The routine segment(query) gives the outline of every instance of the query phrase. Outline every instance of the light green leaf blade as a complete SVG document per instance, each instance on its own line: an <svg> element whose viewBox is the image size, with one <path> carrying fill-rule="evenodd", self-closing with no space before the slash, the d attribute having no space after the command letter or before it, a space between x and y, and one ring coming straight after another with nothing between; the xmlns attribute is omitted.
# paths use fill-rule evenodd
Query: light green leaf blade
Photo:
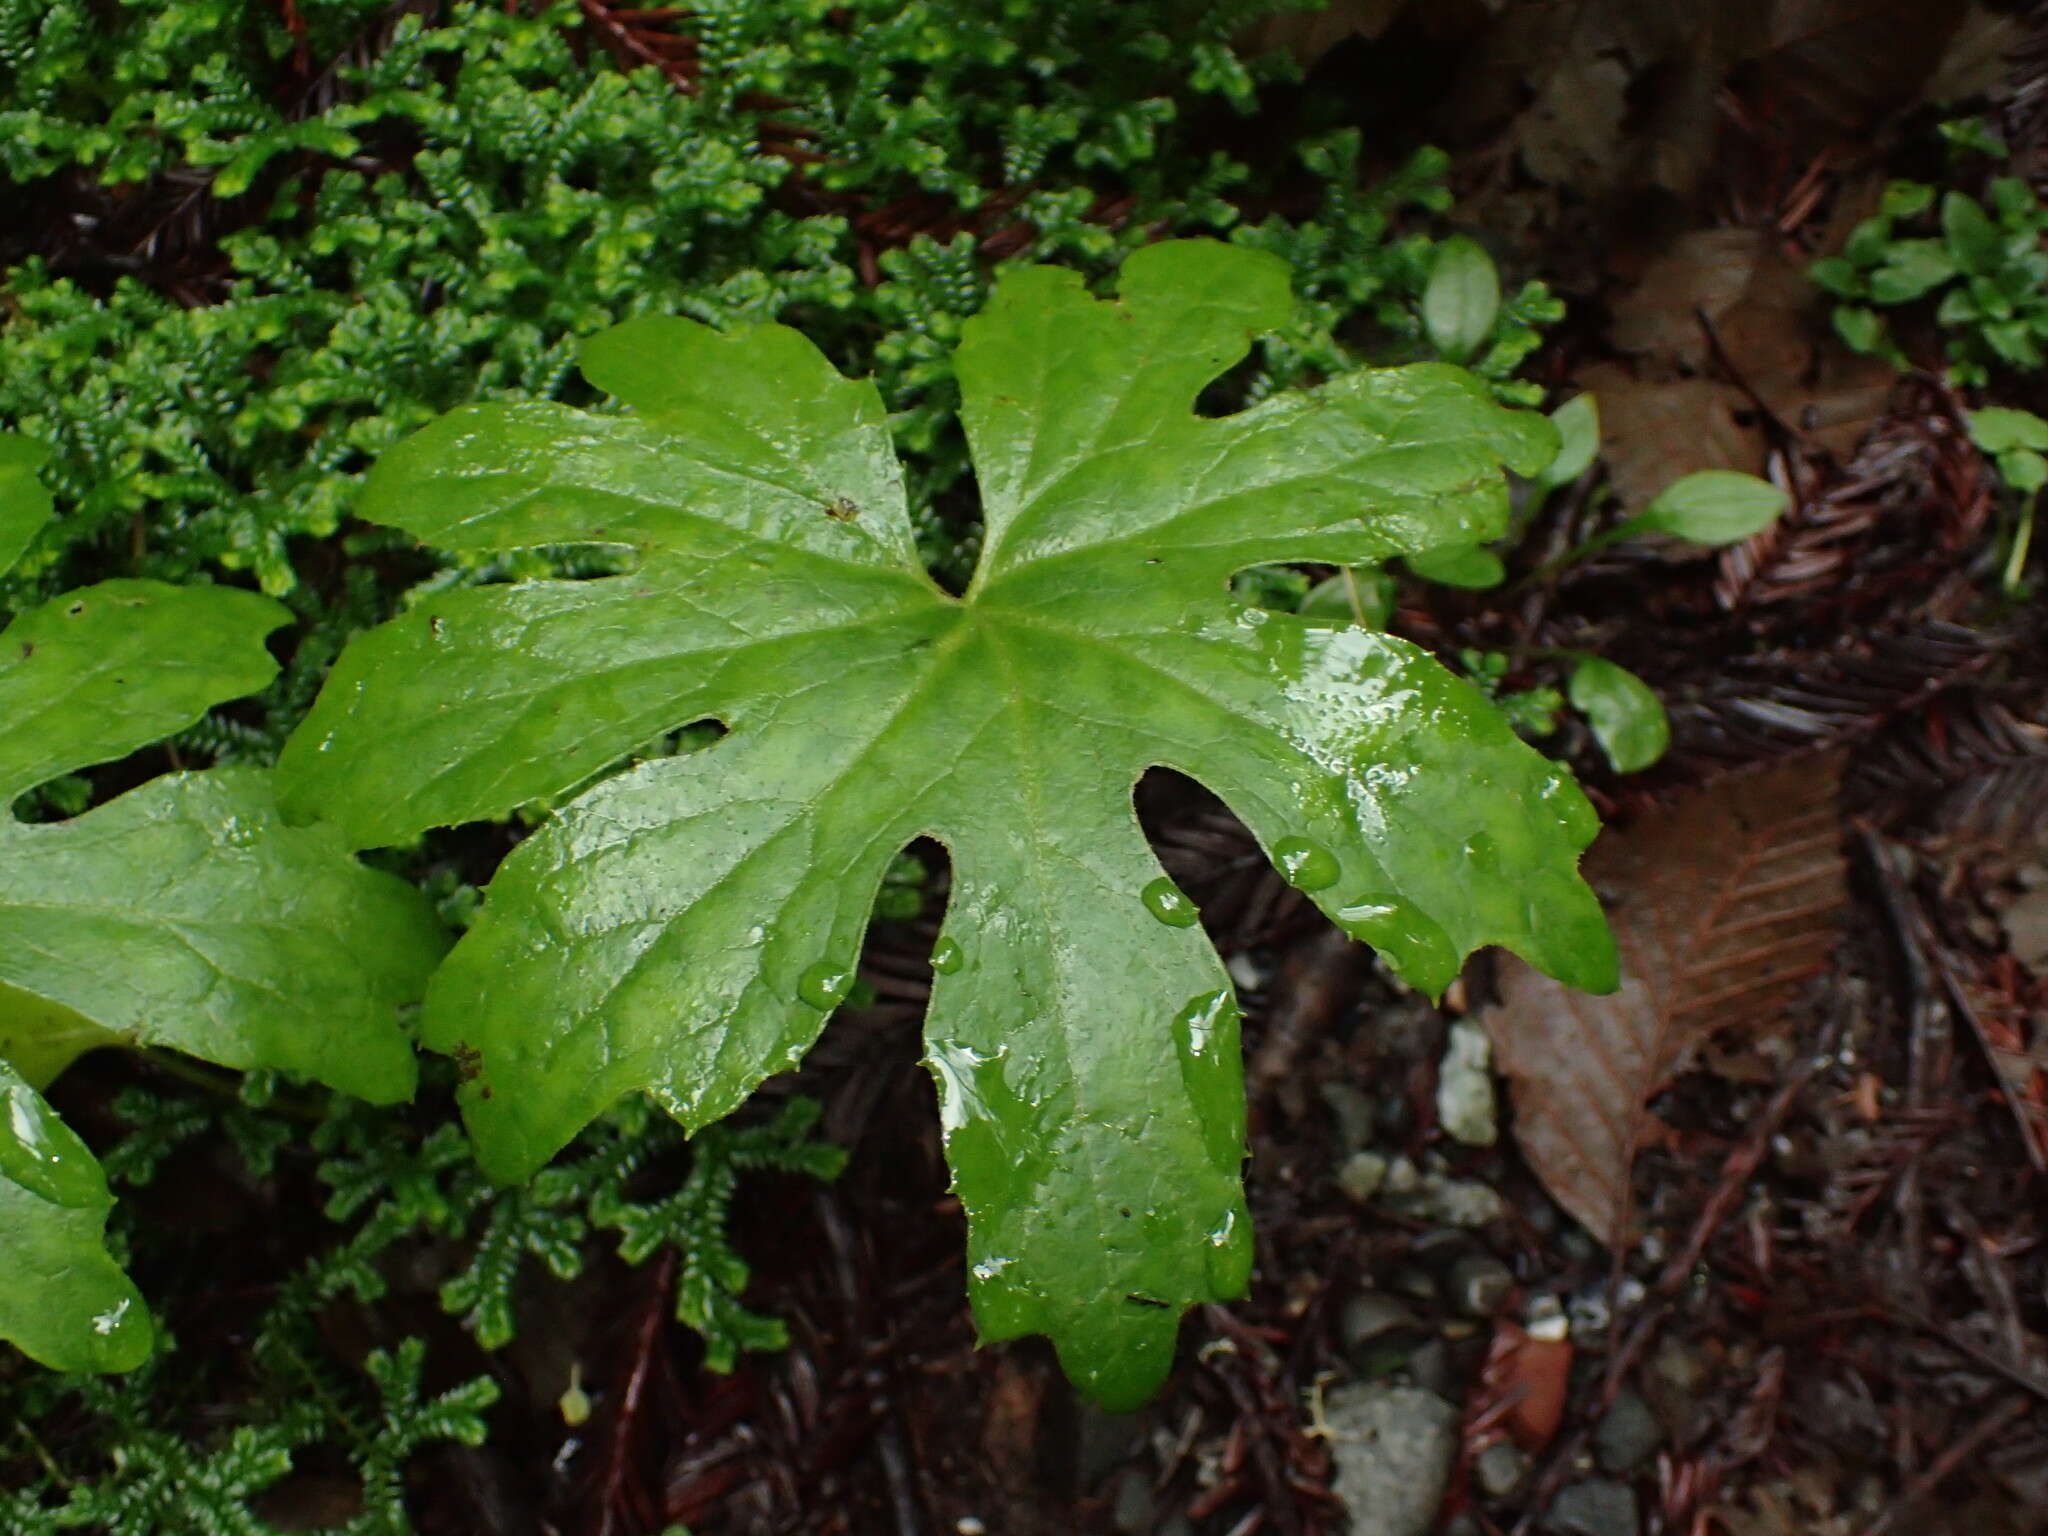
<svg viewBox="0 0 2048 1536"><path fill-rule="evenodd" d="M168 1046L230 1068L282 1068L378 1102L409 1097L415 1078L414 1058L397 1010L419 996L443 946L430 909L413 887L356 862L332 827L287 828L276 810L268 776L252 769L160 777L74 820L42 826L0 821L0 1038L28 1040L33 1064L46 1071L51 1043L38 1027L76 1017L132 1044Z"/></svg>
<svg viewBox="0 0 2048 1536"><path fill-rule="evenodd" d="M1485 249L1466 236L1454 236L1443 241L1436 250L1420 307L1425 331L1440 354L1453 362L1463 362L1476 352L1492 332L1500 308L1501 294L1498 270Z"/></svg>
<svg viewBox="0 0 2048 1536"><path fill-rule="evenodd" d="M2040 490L2048 481L2048 459L2032 448L2017 448L1999 454L1995 461L1999 475L2011 489L2027 494Z"/></svg>
<svg viewBox="0 0 2048 1536"><path fill-rule="evenodd" d="M2048 421L2033 412L2009 407L1986 407L1968 413L1968 428L1972 441L1984 452L1996 455L2017 448L2048 451Z"/></svg>
<svg viewBox="0 0 2048 1536"><path fill-rule="evenodd" d="M12 432L0 432L0 575L10 570L54 511L51 498L37 476L50 451L45 444Z"/></svg>
<svg viewBox="0 0 2048 1536"><path fill-rule="evenodd" d="M1595 655L1580 657L1569 678L1568 696L1572 705L1585 715L1597 741L1617 772L1633 773L1655 764L1669 747L1669 716L1654 691L1632 672Z"/></svg>
<svg viewBox="0 0 2048 1536"><path fill-rule="evenodd" d="M122 756L196 720L210 705L260 689L277 671L263 638L290 618L288 610L269 598L236 589L176 586L145 580L113 580L71 592L18 616L0 635L0 805L61 773Z"/></svg>
<svg viewBox="0 0 2048 1536"><path fill-rule="evenodd" d="M1686 475L1663 491L1632 522L1637 530L1663 532L1699 544L1716 547L1739 542L1769 527L1790 505L1784 490L1756 476L1728 470L1705 470Z"/></svg>
<svg viewBox="0 0 2048 1536"><path fill-rule="evenodd" d="M1149 247L1126 263L1119 303L1090 297L1073 273L1037 268L1006 276L955 359L987 517L983 561L964 600L939 592L889 531L856 543L809 484L768 494L758 473L708 481L696 455L735 453L728 401L749 400L744 440L811 443L872 494L888 439L863 383L789 389L761 379L818 378L777 334L761 356L732 345L690 392L666 379L681 332L629 327L592 344L593 366L642 405L639 419L476 413L379 465L379 502L424 537L547 521L547 538L617 538L641 554L633 576L472 591L354 642L280 769L302 813L334 801L356 840L383 841L435 819L467 819L568 787L663 727L715 716L730 732L701 752L645 764L583 793L511 854L428 994L422 1037L466 1064L465 1111L486 1166L503 1178L529 1173L617 1095L644 1088L693 1128L733 1108L765 1076L797 1061L846 992L874 894L894 853L922 834L951 849L954 887L927 1033L957 1185L970 1217L970 1284L986 1337L1050 1331L1074 1379L1106 1403L1139 1401L1166 1370L1183 1309L1242 1289L1249 1251L1241 1186L1242 1089L1227 976L1137 830L1129 796L1145 769L1170 766L1212 785L1321 905L1425 990L1440 990L1473 945L1504 942L1560 976L1611 986L1613 948L1575 862L1597 822L1570 779L1522 744L1478 693L1399 640L1234 606L1230 574L1272 559L1359 563L1499 534L1507 516L1502 461L1533 473L1556 455L1550 423L1498 407L1468 375L1441 365L1354 375L1222 420L1195 416L1196 395L1287 314L1284 267L1257 252L1189 241Z"/></svg>
<svg viewBox="0 0 2048 1536"><path fill-rule="evenodd" d="M1467 589L1486 589L1499 585L1505 578L1505 567L1499 556L1490 550L1470 545L1457 545L1416 552L1406 557L1405 563L1413 573L1433 583Z"/></svg>
<svg viewBox="0 0 2048 1536"><path fill-rule="evenodd" d="M1553 490L1575 481L1593 462L1600 447L1600 423L1596 395L1588 391L1575 396L1551 413L1550 418L1560 433L1560 444L1556 457L1535 476L1538 485L1546 490Z"/></svg>
<svg viewBox="0 0 2048 1536"><path fill-rule="evenodd" d="M112 1200L102 1169L89 1150L22 1077L0 1060L0 1232L6 1233L6 1262L0 1265L0 1336L52 1370L80 1372L119 1371L139 1366L151 1351L153 1334L148 1312L134 1286L106 1252L102 1235Z"/></svg>

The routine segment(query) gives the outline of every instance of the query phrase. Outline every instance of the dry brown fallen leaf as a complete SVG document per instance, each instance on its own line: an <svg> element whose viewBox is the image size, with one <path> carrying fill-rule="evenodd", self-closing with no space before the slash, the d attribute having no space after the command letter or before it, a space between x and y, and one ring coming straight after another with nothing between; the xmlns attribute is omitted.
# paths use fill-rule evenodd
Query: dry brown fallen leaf
<svg viewBox="0 0 2048 1536"><path fill-rule="evenodd" d="M1610 1247L1624 1240L1631 1226L1630 1173L1638 1150L1662 1128L1647 1106L1710 1037L1726 1029L1758 1033L1774 1027L1801 982L1826 963L1847 895L1837 795L1842 759L1831 756L1726 780L1600 841L1585 861L1586 876L1607 902L1622 957L1622 986L1608 997L1577 993L1504 955L1499 1001L1482 1015L1500 1068L1510 1081L1519 1149L1555 1200Z"/></svg>

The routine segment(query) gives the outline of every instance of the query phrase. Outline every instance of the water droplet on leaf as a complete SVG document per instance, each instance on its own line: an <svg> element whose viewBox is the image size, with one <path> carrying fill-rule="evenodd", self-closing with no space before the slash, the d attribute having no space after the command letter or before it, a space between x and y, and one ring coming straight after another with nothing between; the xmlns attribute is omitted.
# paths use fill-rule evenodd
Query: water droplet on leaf
<svg viewBox="0 0 2048 1536"><path fill-rule="evenodd" d="M1186 1055L1199 1058L1205 1056L1217 1045L1219 1035L1237 1022L1239 1017L1234 998L1228 988L1198 994L1186 1004L1175 1018L1176 1038Z"/></svg>
<svg viewBox="0 0 2048 1536"><path fill-rule="evenodd" d="M1148 883L1141 891L1141 899L1147 908L1158 921L1171 927L1183 928L1193 926L1199 921L1199 913L1194 904L1169 877L1162 876Z"/></svg>
<svg viewBox="0 0 2048 1536"><path fill-rule="evenodd" d="M1272 850L1273 860L1289 883L1301 890L1311 892L1327 888L1335 883L1340 876L1341 868L1335 856L1327 849L1308 839L1296 836L1279 838Z"/></svg>
<svg viewBox="0 0 2048 1536"><path fill-rule="evenodd" d="M4 1096L4 1124L0 1124L0 1175L51 1202L69 1208L90 1208L107 1203L105 1179L86 1147L31 1087L18 1081L8 1086Z"/></svg>
<svg viewBox="0 0 2048 1536"><path fill-rule="evenodd" d="M797 985L798 997L808 1005L827 1012L835 1008L851 993L855 977L851 968L831 960L822 960L812 964L801 973Z"/></svg>
<svg viewBox="0 0 2048 1536"><path fill-rule="evenodd" d="M960 945L952 937L942 935L935 943L929 957L931 967L936 973L949 974L959 971L964 963L964 953Z"/></svg>

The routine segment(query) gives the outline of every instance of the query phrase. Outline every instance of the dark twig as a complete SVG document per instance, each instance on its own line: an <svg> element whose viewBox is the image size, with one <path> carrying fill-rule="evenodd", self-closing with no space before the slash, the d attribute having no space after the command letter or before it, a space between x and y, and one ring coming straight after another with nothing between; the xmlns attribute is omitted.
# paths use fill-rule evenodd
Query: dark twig
<svg viewBox="0 0 2048 1536"><path fill-rule="evenodd" d="M634 1334L632 1364L613 1415L595 1507L594 1536L610 1536L620 1528L619 1519L626 1481L632 1462L638 1420L647 1384L669 1307L677 1264L676 1249L667 1246L658 1261L651 1293Z"/></svg>
<svg viewBox="0 0 2048 1536"><path fill-rule="evenodd" d="M1967 1432L1953 1443L1906 1487L1885 1511L1861 1531L1860 1536L1884 1536L1916 1505L1936 1491L1940 1484L1966 1461L1989 1445L2005 1429L2030 1409L2028 1398L2012 1394L1988 1412Z"/></svg>

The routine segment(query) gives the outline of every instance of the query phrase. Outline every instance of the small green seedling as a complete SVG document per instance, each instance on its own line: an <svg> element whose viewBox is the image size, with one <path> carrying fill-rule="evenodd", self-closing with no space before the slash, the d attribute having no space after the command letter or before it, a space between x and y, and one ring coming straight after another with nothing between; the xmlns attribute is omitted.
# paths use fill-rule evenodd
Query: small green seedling
<svg viewBox="0 0 2048 1536"><path fill-rule="evenodd" d="M1655 692L1636 674L1596 655L1577 655L1568 680L1567 698L1584 717L1615 772L1630 773L1644 770L1660 760L1669 746L1670 730L1668 716Z"/></svg>
<svg viewBox="0 0 2048 1536"><path fill-rule="evenodd" d="M728 731L704 750L641 764L574 797L508 857L425 999L422 1039L468 1064L463 1109L487 1171L524 1179L617 1097L645 1090L689 1128L710 1124L801 1057L851 990L869 911L899 849L920 836L945 844L953 871L925 1031L947 1154L969 1222L968 1288L985 1338L1050 1333L1073 1380L1112 1407L1136 1405L1166 1373L1184 1309L1241 1293L1253 1258L1243 1189L1244 1095L1232 986L1189 897L1161 869L1133 816L1132 787L1153 766L1193 775L1232 805L1285 876L1417 989L1440 992L1474 946L1499 942L1574 985L1614 985L1613 941L1575 865L1598 820L1571 777L1521 742L1483 695L1412 645L1368 628L1258 609L1231 597L1232 575L1261 564L1360 566L1499 536L1508 516L1502 464L1531 475L1556 458L1556 430L1446 363L1358 371L1222 418L1196 414L1197 396L1293 313L1286 265L1261 251L1192 240L1151 245L1125 262L1116 301L1094 298L1074 272L1039 266L1005 274L953 357L985 518L979 565L959 596L934 584L918 557L882 399L791 330L769 324L722 334L692 321L643 316L586 342L582 371L632 412L595 415L550 403L468 406L401 443L375 466L361 512L456 553L599 541L635 551L626 574L443 592L351 643L279 766L292 814L332 821L354 847L382 846L561 793L663 729L714 718Z"/></svg>
<svg viewBox="0 0 2048 1536"><path fill-rule="evenodd" d="M1901 367L1911 366L1880 311L1935 300L1934 319L1946 335L1951 376L1962 385L1982 385L1996 366L2032 371L2042 368L2048 336L2048 209L2025 179L2006 175L1990 182L1988 207L1958 189L1940 193L1925 183L1898 181L1887 187L1878 213L1856 226L1840 255L1819 260L1808 270L1813 282L1842 301L1832 315L1837 332L1854 350L1881 356Z"/></svg>
<svg viewBox="0 0 2048 1536"><path fill-rule="evenodd" d="M1969 431L1976 446L1992 458L1997 472L2008 487L2019 494L2019 507L2002 573L2001 588L2009 596L2019 594L2031 540L2039 491L2048 483L2048 422L2028 411L2002 407L1988 407L1969 414Z"/></svg>

